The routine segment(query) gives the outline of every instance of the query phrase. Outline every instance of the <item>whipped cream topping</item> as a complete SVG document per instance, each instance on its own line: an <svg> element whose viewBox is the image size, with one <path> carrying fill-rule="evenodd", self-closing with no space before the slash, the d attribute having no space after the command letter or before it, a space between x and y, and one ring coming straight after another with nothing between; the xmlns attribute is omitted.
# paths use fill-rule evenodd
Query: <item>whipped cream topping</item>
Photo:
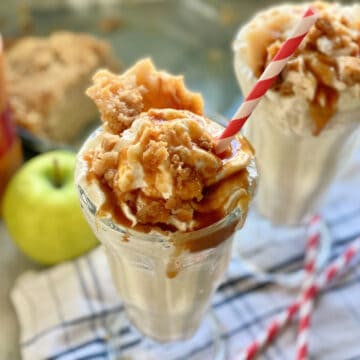
<svg viewBox="0 0 360 360"><path fill-rule="evenodd" d="M310 5L318 12L319 18L294 55L288 62L273 88L266 94L265 99L274 103L273 107L277 114L276 119L269 119L277 126L286 131L293 132L300 135L310 134L317 135L322 131L350 121L359 121L355 113L359 111L360 87L360 5L356 4L346 6L334 3L315 2L301 5L287 4L274 7L259 13L247 24L240 29L233 44L235 56L235 68L239 82L244 92L248 92L265 67L269 63L302 15L306 8ZM281 109L281 115L277 109L279 105Z"/></svg>
<svg viewBox="0 0 360 360"><path fill-rule="evenodd" d="M141 88L139 93L139 81L136 76L138 69L144 70L144 62L140 62L128 72L131 82L124 74L116 79L114 74L106 74L110 82L104 82L104 76L94 75L95 83L88 92L98 105L105 124L85 149L83 154L88 181L97 184L106 195L103 201L110 215L120 209L124 218L124 222L145 231L147 226L168 231L190 231L199 229L219 220L240 204L245 214L251 195L253 182L247 169L254 166L254 153L246 139L241 136L237 137L223 159L215 155L215 138L221 131L221 126L193 110L200 109L197 104L202 104L198 97L186 90L182 80L176 82L181 91L174 87L169 91L168 81L174 85L174 78L167 74L155 87L153 79L159 76L153 68L148 67L152 80L146 82L145 72L141 71ZM126 115L126 119L116 112L109 113L106 103ZM176 93L177 109L167 107L173 103L173 93ZM141 99L144 93L148 99L154 98L154 103ZM141 104L125 99L137 99ZM156 97L161 97L161 105ZM113 208L109 211L109 202ZM131 92L131 85L136 96ZM181 103L182 98L187 100Z"/></svg>

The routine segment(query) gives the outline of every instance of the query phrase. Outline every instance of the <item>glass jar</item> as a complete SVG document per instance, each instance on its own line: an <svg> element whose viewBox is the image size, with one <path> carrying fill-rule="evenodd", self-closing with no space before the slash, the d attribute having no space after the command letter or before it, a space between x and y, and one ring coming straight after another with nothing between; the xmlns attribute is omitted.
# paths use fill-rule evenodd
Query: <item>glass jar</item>
<svg viewBox="0 0 360 360"><path fill-rule="evenodd" d="M11 117L11 112L7 102L5 83L4 66L3 47L1 35L0 36L0 206L1 204L2 196L5 190L7 184L10 178L21 164L22 162L22 154L20 141L16 134L16 129ZM1 212L1 205L0 210Z"/></svg>

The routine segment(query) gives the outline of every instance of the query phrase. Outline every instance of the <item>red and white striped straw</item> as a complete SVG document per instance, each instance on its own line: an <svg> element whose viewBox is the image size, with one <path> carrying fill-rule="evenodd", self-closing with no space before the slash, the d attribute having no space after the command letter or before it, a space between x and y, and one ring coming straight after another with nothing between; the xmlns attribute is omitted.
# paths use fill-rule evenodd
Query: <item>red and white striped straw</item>
<svg viewBox="0 0 360 360"><path fill-rule="evenodd" d="M322 289L330 283L333 279L337 277L339 273L346 269L351 260L359 253L360 249L360 236L347 247L343 253L339 256L329 265L326 268L322 273L314 285L314 287L309 290L305 296L309 297L316 295L316 291L317 292Z"/></svg>
<svg viewBox="0 0 360 360"><path fill-rule="evenodd" d="M320 241L320 229L321 219L319 215L315 215L310 221L308 231L309 236L306 246L306 253L304 265L305 277L301 292L301 296L304 300L301 304L299 312L299 320L296 357L297 360L306 360L308 357L308 341L310 328L311 316L314 305L314 298L306 298L305 295L314 285L316 280L316 263Z"/></svg>
<svg viewBox="0 0 360 360"><path fill-rule="evenodd" d="M316 14L310 7L304 14L301 20L288 39L284 42L279 50L262 74L235 114L233 119L231 120L218 139L216 147L216 153L220 154L227 148L234 136L238 133L261 99L267 91L272 85L279 74L285 66L288 60L293 54L309 31L311 27L315 22L317 18Z"/></svg>
<svg viewBox="0 0 360 360"><path fill-rule="evenodd" d="M345 270L349 263L360 250L360 236L350 244L342 254L328 266L326 268L321 274L314 285L309 288L307 292L298 298L283 312L276 317L269 325L265 333L255 340L241 353L235 356L234 360L250 360L255 358L267 345L271 343L295 316L299 310L301 305L304 300L310 298L314 299L320 290L324 289L339 273Z"/></svg>
<svg viewBox="0 0 360 360"><path fill-rule="evenodd" d="M251 360L263 350L267 345L271 343L286 326L294 317L298 311L300 306L300 301L298 300L292 304L283 312L279 315L273 320L271 322L264 333L257 339L252 342L242 353L236 356L234 360Z"/></svg>

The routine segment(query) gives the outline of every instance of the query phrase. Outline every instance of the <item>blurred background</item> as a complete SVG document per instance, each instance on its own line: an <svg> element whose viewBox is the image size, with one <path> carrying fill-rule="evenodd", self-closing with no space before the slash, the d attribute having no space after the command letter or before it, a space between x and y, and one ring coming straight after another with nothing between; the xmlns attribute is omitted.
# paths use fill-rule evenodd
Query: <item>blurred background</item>
<svg viewBox="0 0 360 360"><path fill-rule="evenodd" d="M21 38L29 36L48 36L54 32L62 30L91 34L109 43L123 70L140 58L150 56L154 61L156 66L175 74L184 74L188 86L193 90L201 92L205 100L206 113L221 122L230 117L241 100L241 95L233 72L231 45L237 28L258 10L277 2L272 0L258 0L252 2L237 0L80 0L1 0L0 5L0 32L4 37L5 51L9 51ZM40 152L55 148L66 147L77 149L92 127L88 127L85 131L77 133L71 141L56 141L39 137L20 128L20 134L25 145L26 156L32 156L34 152ZM99 123L94 119L94 126Z"/></svg>
<svg viewBox="0 0 360 360"><path fill-rule="evenodd" d="M205 101L205 110L207 115L223 123L231 117L242 98L233 72L231 43L238 27L252 16L258 10L277 2L270 0L243 1L239 0L166 0L160 1L142 0L0 0L0 32L3 36L5 60L24 38L36 36L47 38L53 33L62 30L85 33L105 41L120 64L120 71L125 70L137 60L146 56L150 56L158 68L166 70L174 74L184 74L188 88L201 92ZM9 293L17 276L26 269L40 267L21 254L11 241L0 218L0 272L2 276L0 291L0 359L18 359L18 328L15 315L10 304ZM0 185L5 186L10 177L21 164L38 154L56 149L68 149L76 151L84 139L94 127L100 124L95 111L89 118L85 126L67 139L54 139L21 124L17 123L18 138L16 155L12 154L0 167ZM24 73L31 73L31 69L22 70L17 55L13 55L14 59L12 63L14 73L20 69ZM3 155L2 150L6 139L0 132L0 163ZM35 58L23 59L23 63L31 63ZM69 126L61 121L55 126ZM89 85L91 76L89 71L87 81ZM41 87L41 82L37 82L34 86ZM11 96L11 83L8 87ZM23 156L18 155L21 148ZM52 86L56 89L55 81ZM0 99L2 95L0 86Z"/></svg>
<svg viewBox="0 0 360 360"><path fill-rule="evenodd" d="M0 5L0 32L4 35L5 51L9 51L24 36L47 36L56 31L66 30L91 34L108 42L122 65L122 71L141 57L152 56L156 66L176 74L184 74L188 87L203 93L207 115L215 117L219 114L226 118L230 117L240 100L240 93L234 75L232 64L231 42L239 25L259 9L275 2L268 0L258 0L253 2L230 0L217 1L193 0L142 1L120 0L26 0L11 1L1 0ZM26 147L26 154L32 156L32 151L37 152L59 147L60 144L39 139L34 133L20 132ZM73 139L62 144L76 149L86 135L86 131L75 135Z"/></svg>

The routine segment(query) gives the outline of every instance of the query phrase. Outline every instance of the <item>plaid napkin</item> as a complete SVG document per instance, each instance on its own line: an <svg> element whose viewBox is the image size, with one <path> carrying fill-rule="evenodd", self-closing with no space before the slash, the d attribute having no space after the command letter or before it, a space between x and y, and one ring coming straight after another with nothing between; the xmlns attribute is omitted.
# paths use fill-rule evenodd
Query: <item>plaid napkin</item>
<svg viewBox="0 0 360 360"><path fill-rule="evenodd" d="M66 263L41 272L28 272L19 277L12 292L11 297L19 320L21 331L20 340L21 352L24 360L57 359L61 360L84 359L111 359L111 349L115 350L119 359L160 359L153 351L154 344L143 337L129 325L122 305L113 287L103 251L99 248L73 262ZM255 281L235 257L231 262L223 283L213 298L212 311L221 326L221 337L226 343L229 359L262 332L272 317L286 308L296 295L298 291L283 288L265 281ZM314 360L360 360L360 266L353 265L352 271L329 287L318 302L311 331L310 353ZM348 243L360 234L360 153L358 151L350 168L332 188L329 196L323 206L323 215L333 238L332 257L338 255ZM292 325L267 351L261 358L271 360L293 359L295 352L296 326ZM196 342L178 349L176 360L211 359L212 346L205 330L196 336ZM290 256L285 263L272 265L283 270L302 267L302 256Z"/></svg>

